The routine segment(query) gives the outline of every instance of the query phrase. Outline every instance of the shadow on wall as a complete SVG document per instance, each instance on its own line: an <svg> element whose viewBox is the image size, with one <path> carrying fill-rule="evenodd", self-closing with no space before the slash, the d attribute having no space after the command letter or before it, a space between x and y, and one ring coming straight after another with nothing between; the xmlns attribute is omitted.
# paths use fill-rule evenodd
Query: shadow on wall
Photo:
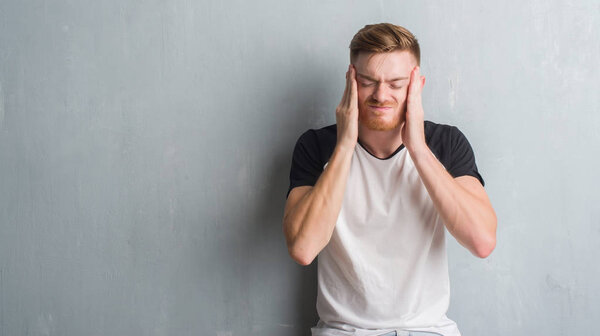
<svg viewBox="0 0 600 336"><path fill-rule="evenodd" d="M274 258L272 263L268 265L262 265L258 267L281 267L276 272L281 274L280 278L289 281L288 291L281 294L287 296L284 307L280 307L281 311L291 311L291 320L286 321L286 328L279 329L273 335L311 336L310 328L316 325L318 318L316 310L317 284L317 258L308 266L299 266L288 254L282 230L283 211L285 204L285 196L288 187L289 163L290 162L273 162L272 180L268 184L268 188L264 195L258 217L268 218L268 220L254 222L258 224L275 224L268 227L261 227L259 232L263 233L265 237L271 237L282 242L281 244L265 244L277 247L265 253L282 255L282 258ZM277 300L276 304L281 304L282 300ZM284 186L281 181L286 181Z"/></svg>
<svg viewBox="0 0 600 336"><path fill-rule="evenodd" d="M316 310L317 284L317 258L308 266L300 266L289 256L282 230L283 211L285 204L285 196L287 192L290 163L287 159L285 162L273 162L272 180L267 184L268 188L264 195L258 217L270 218L264 222L256 221L261 224L274 223L273 227L262 227L259 232L274 231L264 236L273 236L282 242L282 247L268 252L283 255L283 265L279 263L274 263L270 265L262 265L262 267L285 266L281 268L282 278L290 280L289 292L283 294L288 296L288 300L284 300L291 306L282 308L282 310L294 312L288 328L279 332L294 336L311 336L310 328L316 325L318 318Z"/></svg>
<svg viewBox="0 0 600 336"><path fill-rule="evenodd" d="M265 221L260 220L256 222L262 224L277 223L272 227L260 227L258 233L273 230L273 234L283 242L283 250L271 251L271 253L281 253L285 255L284 261L295 266L283 268L289 273L281 277L292 280L289 294L289 303L296 312L293 317L291 330L280 330L288 335L299 336L311 336L310 328L316 325L318 318L316 310L317 284L317 258L308 266L300 266L289 256L282 231L282 221L289 181L289 175L294 146L299 136L309 128L321 127L326 125L315 125L314 122L323 118L320 112L314 108L315 98L321 96L325 89L314 83L323 83L327 81L312 81L308 78L315 78L324 77L323 72L314 65L310 66L300 65L295 74L277 75L282 79L280 83L290 83L288 87L282 87L281 97L284 97L285 105L292 107L287 113L286 120L292 121L281 134L288 139L282 139L281 144L276 146L277 154L271 164L269 179L265 181L266 189L261 198L259 205L258 218L270 218ZM308 68L313 69L314 73L299 77L296 73ZM297 78L302 79L294 82L285 81L284 78ZM282 125L271 125L276 128Z"/></svg>
<svg viewBox="0 0 600 336"><path fill-rule="evenodd" d="M286 285L285 300L270 301L277 305L285 301L286 307L275 307L274 311L292 311L292 319L280 324L277 330L269 330L268 334L302 336L311 335L311 327L315 326L319 319L316 310L317 284L317 258L311 265L303 267L297 264L289 256L282 230L282 222L288 187L291 162L294 146L299 136L307 129L326 126L319 123L326 119L322 112L314 107L326 105L325 97L328 91L326 73L315 64L298 64L297 68L273 73L273 83L287 83L278 87L280 91L273 94L277 97L282 97L282 105L291 107L289 111L281 111L284 115L283 122L276 124L277 119L273 119L274 124L265 127L273 129L280 129L280 138L273 142L271 150L273 159L267 169L260 184L265 186L255 196L256 216L252 222L255 227L251 231L254 236L247 240L249 249L269 249L269 251L257 251L258 255L279 256L268 260L253 260L260 269L279 268L274 272L281 274L280 278L290 282ZM335 116L335 105L330 113ZM311 73L306 73L306 69L311 69ZM288 78L297 78L292 82Z"/></svg>
<svg viewBox="0 0 600 336"><path fill-rule="evenodd" d="M204 246L198 246L197 254L203 257L197 264L199 286L204 289L207 304L201 307L201 325L212 329L202 331L208 335L241 335L260 336L281 335L300 336L311 335L311 329L318 321L316 309L317 283L317 261L306 267L296 264L289 255L282 229L282 223L293 150L298 137L309 128L323 127L326 119L325 110L335 119L335 106L323 107L329 103L327 69L321 68L309 57L293 57L298 60L293 67L274 68L273 72L248 75L263 76L266 82L274 84L266 97L261 92L253 97L262 97L263 101L259 99L250 100L246 110L256 113L261 119L260 130L252 130L248 143L242 144L247 165L247 184L238 187L235 181L228 181L220 191L222 195L217 216L221 221L215 225L218 236L209 238ZM183 291L181 301L188 300ZM256 67L257 71L266 67Z"/></svg>

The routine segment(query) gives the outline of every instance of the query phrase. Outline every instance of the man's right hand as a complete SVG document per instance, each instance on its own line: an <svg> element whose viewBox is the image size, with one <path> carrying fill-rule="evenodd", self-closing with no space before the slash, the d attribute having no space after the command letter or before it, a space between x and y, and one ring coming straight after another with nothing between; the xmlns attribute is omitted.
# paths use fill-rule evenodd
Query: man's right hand
<svg viewBox="0 0 600 336"><path fill-rule="evenodd" d="M357 142L358 134L358 99L356 75L356 71L353 65L350 65L346 74L346 86L340 103L336 109L337 133L337 141L338 145L347 146L353 149Z"/></svg>
<svg viewBox="0 0 600 336"><path fill-rule="evenodd" d="M358 138L358 102L357 85L354 66L350 65L346 77L346 87L341 102L336 109L337 131L337 144L327 164L314 186L301 186L293 188L290 192L285 206L283 222L283 230L290 255L297 262L302 265L309 265L331 239L341 208L355 146Z"/></svg>

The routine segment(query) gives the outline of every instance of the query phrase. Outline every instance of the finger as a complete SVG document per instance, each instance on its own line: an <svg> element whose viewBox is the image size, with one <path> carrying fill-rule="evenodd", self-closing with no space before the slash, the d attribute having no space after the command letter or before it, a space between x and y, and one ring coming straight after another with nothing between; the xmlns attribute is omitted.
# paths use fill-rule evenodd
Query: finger
<svg viewBox="0 0 600 336"><path fill-rule="evenodd" d="M339 106L344 106L344 105L348 98L346 97L349 95L348 90L349 92L349 87L348 82L349 84L350 71L350 67L349 67L347 72L346 73L346 83Z"/></svg>
<svg viewBox="0 0 600 336"><path fill-rule="evenodd" d="M357 83L356 76L356 72L354 66L351 66L350 79L351 82L349 100L350 98L350 106L357 107L358 105Z"/></svg>
<svg viewBox="0 0 600 336"><path fill-rule="evenodd" d="M420 67L416 66L411 73L411 75L409 87L409 96L413 97L419 94L420 90L419 89L420 84L419 77L419 68Z"/></svg>
<svg viewBox="0 0 600 336"><path fill-rule="evenodd" d="M346 85L344 98L345 106L349 106L351 92L352 86L352 81L353 77L352 70L352 65L349 65L349 66L346 79Z"/></svg>

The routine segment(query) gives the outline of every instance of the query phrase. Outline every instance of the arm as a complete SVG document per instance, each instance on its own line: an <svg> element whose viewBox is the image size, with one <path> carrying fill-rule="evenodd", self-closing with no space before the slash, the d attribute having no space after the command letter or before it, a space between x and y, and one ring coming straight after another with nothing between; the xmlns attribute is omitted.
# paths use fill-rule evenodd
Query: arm
<svg viewBox="0 0 600 336"><path fill-rule="evenodd" d="M286 202L283 221L283 232L285 236L288 250L292 258L301 265L309 265L320 252L328 243L332 235L341 208L353 153L358 137L358 109L357 92L354 67L350 66L346 76L346 86L341 102L336 110L337 130L337 139L336 146L327 166L321 174L314 186L301 186L292 189Z"/></svg>
<svg viewBox="0 0 600 336"><path fill-rule="evenodd" d="M482 185L476 178L469 176L452 177L429 149L425 141L421 92L425 82L424 77L419 77L419 69L417 66L411 74L411 81L408 94L406 120L401 130L403 141L431 198L447 229L457 240L473 254L482 258L487 257L495 247L497 219L488 197Z"/></svg>
<svg viewBox="0 0 600 336"><path fill-rule="evenodd" d="M317 181L314 187L304 186L294 188L290 193L285 207L283 223L283 230L291 257L301 265L309 265L322 249L328 244L334 229L341 207L353 151L349 148L336 147L333 154L326 168Z"/></svg>
<svg viewBox="0 0 600 336"><path fill-rule="evenodd" d="M455 178L451 176L428 148L423 148L410 153L421 178L438 212L442 218L448 231L455 237L460 244L469 250L472 254L481 258L487 257L495 247L497 219L488 197L482 185L474 176L462 176Z"/></svg>

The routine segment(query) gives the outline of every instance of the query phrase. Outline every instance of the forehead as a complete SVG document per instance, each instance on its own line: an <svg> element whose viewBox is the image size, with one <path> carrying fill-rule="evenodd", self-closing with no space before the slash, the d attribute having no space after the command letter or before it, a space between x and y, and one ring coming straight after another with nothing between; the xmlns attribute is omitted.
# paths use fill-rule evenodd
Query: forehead
<svg viewBox="0 0 600 336"><path fill-rule="evenodd" d="M392 51L394 52L380 53L360 53L356 59L355 64L357 71L366 75L376 78L389 78L397 76L408 76L412 70L417 64L415 57L408 51Z"/></svg>

